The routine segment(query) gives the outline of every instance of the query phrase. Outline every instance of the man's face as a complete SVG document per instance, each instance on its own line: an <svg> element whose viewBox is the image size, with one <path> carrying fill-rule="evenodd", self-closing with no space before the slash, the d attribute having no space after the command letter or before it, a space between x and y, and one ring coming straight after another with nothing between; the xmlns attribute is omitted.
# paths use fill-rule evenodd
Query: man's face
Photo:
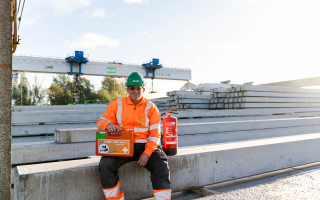
<svg viewBox="0 0 320 200"><path fill-rule="evenodd" d="M129 95L130 99L135 100L140 100L142 98L143 92L146 90L140 85L132 85L128 87L127 88L127 92Z"/></svg>

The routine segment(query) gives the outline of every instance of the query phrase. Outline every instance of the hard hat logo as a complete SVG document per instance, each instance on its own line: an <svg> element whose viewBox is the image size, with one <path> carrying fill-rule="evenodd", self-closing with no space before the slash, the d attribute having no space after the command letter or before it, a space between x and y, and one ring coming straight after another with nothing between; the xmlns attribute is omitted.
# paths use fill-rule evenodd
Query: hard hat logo
<svg viewBox="0 0 320 200"><path fill-rule="evenodd" d="M145 84L144 78L143 77L140 73L136 72L131 73L127 78L126 85L126 87L127 87L131 85L140 85L144 86Z"/></svg>

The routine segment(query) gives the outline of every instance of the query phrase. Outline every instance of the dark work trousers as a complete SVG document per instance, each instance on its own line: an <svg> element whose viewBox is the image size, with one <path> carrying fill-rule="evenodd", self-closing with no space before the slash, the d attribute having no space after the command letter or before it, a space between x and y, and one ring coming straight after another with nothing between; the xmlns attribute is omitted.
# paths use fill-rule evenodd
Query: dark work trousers
<svg viewBox="0 0 320 200"><path fill-rule="evenodd" d="M133 161L138 161L140 156L145 150L145 143L134 143L134 155L131 157L114 157L102 156L99 165L101 183L103 188L107 189L108 188L112 188L116 186L119 180L118 172L118 168L128 162ZM167 158L164 152L158 147L151 155L145 167L151 174L151 180L154 190L170 189L170 173Z"/></svg>

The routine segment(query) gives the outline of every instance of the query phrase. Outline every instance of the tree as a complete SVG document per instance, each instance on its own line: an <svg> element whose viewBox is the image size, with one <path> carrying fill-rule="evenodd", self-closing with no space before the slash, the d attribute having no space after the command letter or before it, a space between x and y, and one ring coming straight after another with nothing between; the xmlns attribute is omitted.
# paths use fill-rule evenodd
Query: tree
<svg viewBox="0 0 320 200"><path fill-rule="evenodd" d="M73 82L71 80L70 76L66 75L58 75L53 78L53 82L50 86L47 92L50 102L51 105L65 105L69 103L73 103L75 99L75 93L71 92L77 90L78 98L79 96L78 103L84 103L85 100L92 100L99 99L99 97L98 93L94 91L94 87L87 78L83 77L77 77L78 79L78 88L76 88L75 80L75 76Z"/></svg>
<svg viewBox="0 0 320 200"><path fill-rule="evenodd" d="M14 86L12 89L12 100L14 101L14 105L18 106L19 105L31 105L31 100L30 96L29 87L30 87L27 79L24 72L23 74L22 72L21 77L20 83L18 86ZM22 89L22 94L21 92Z"/></svg>
<svg viewBox="0 0 320 200"><path fill-rule="evenodd" d="M123 97L127 95L126 91L125 80L122 79L118 80L108 77L104 77L104 78L102 81L102 86L100 90L98 92L99 97L100 95L100 100L102 100L104 102L110 102L115 99Z"/></svg>
<svg viewBox="0 0 320 200"><path fill-rule="evenodd" d="M42 88L42 81L40 84L40 82L37 75L34 76L34 84L30 85L26 76L25 73L22 73L21 76L20 84L18 86L14 86L12 89L12 99L14 103L14 105L18 106L19 105L31 105L42 104L44 100L45 95L45 91ZM22 89L22 94L21 92ZM22 95L22 100L21 98Z"/></svg>
<svg viewBox="0 0 320 200"><path fill-rule="evenodd" d="M70 79L71 78L66 75L58 75L54 77L53 78L53 82L50 86L47 91L48 97L51 105L65 105L69 103L72 103L72 93L71 95L72 84Z"/></svg>
<svg viewBox="0 0 320 200"><path fill-rule="evenodd" d="M37 73L34 77L34 83L31 88L30 91L31 104L34 105L38 104L42 104L44 100L45 94L44 90L42 88L43 81L41 81L41 84L38 78Z"/></svg>

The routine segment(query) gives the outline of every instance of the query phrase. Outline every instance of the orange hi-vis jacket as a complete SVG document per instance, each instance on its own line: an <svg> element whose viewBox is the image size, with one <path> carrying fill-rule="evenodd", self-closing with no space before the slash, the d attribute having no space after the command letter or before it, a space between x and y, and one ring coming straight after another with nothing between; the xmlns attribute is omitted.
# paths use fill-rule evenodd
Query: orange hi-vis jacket
<svg viewBox="0 0 320 200"><path fill-rule="evenodd" d="M135 143L146 143L144 154L145 152L150 158L150 156L158 146L160 141L160 123L161 117L159 112L156 106L152 102L148 100L143 97L142 98L139 104L135 105L128 96L112 101L108 106L106 111L97 121L97 129L101 129L105 128L110 124L114 124L121 128L121 130L134 129L134 137Z"/></svg>

